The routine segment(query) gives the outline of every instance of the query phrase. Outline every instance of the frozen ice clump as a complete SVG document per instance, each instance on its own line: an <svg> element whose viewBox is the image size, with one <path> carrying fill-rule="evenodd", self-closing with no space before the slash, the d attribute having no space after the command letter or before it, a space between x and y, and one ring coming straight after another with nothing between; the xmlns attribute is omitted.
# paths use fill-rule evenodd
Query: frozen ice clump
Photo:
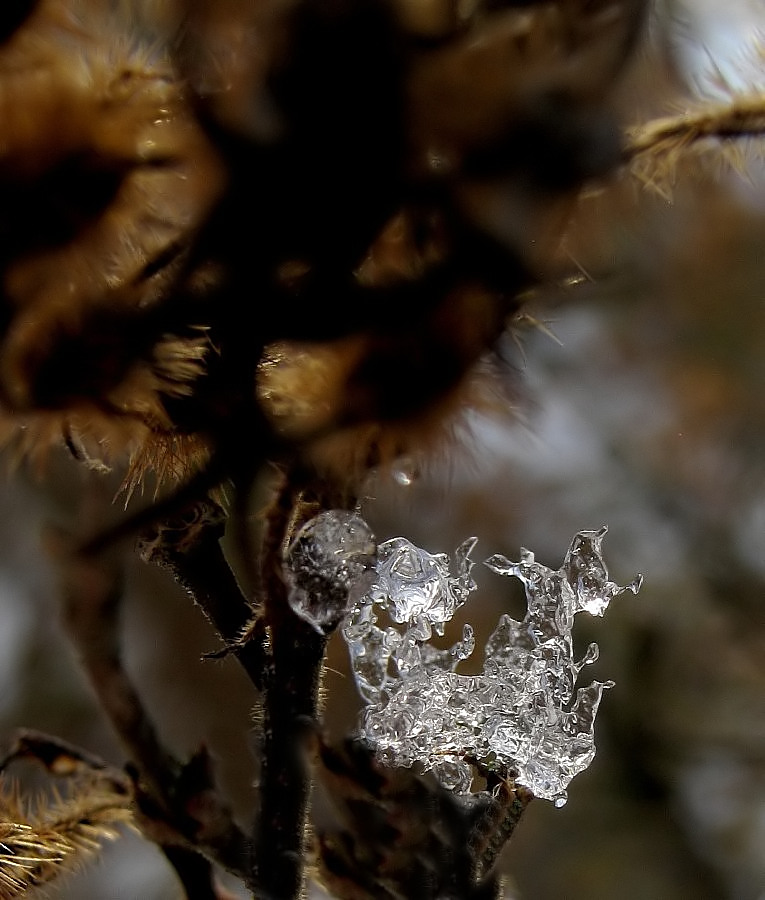
<svg viewBox="0 0 765 900"><path fill-rule="evenodd" d="M597 659L598 647L592 643L581 661L574 660L571 633L576 613L602 615L613 597L627 590L637 593L641 578L623 588L610 581L600 550L606 528L581 532L574 537L561 568L554 571L536 562L532 552L522 549L519 563L495 554L484 564L497 574L517 577L524 583L528 610L522 622L503 614L486 644L483 672L472 676L456 673L457 664L473 652L475 641L472 628L465 624L462 640L449 649L438 649L429 643L434 629L438 634L475 588L469 556L477 541L469 539L456 551L453 575L445 554L430 554L399 537L380 545L374 583L354 604L341 630L348 645L357 686L367 705L361 716L360 732L386 764L402 766L421 765L458 793L470 793L474 767L512 775L536 795L563 805L570 780L589 765L595 754L593 724L603 691L614 683L593 681L589 686L575 689L580 670ZM377 625L382 613L401 627Z"/></svg>
<svg viewBox="0 0 765 900"><path fill-rule="evenodd" d="M374 566L376 559L376 546L374 536L365 521L355 513L342 510L331 510L320 514L309 521L300 529L288 547L285 556L285 573L288 586L288 600L293 611L322 634L329 634L368 589L374 577Z"/></svg>
<svg viewBox="0 0 765 900"><path fill-rule="evenodd" d="M369 703L377 703L404 679L415 679L420 672L428 675L435 670L451 669L472 653L475 643L472 627L464 626L462 640L447 650L439 650L428 643L434 630L439 635L443 634L445 624L464 603L475 586L470 574L473 564L469 556L476 542L475 537L465 541L455 552L455 574L451 574L447 554L431 554L400 537L379 544L375 579L367 593L358 600L344 623L343 634L348 645L355 678L360 694ZM406 628L378 627L378 613L386 613L389 619Z"/></svg>
<svg viewBox="0 0 765 900"><path fill-rule="evenodd" d="M443 635L444 623L450 620L458 608L466 602L469 592L476 587L470 576L473 563L468 558L476 542L475 538L468 539L456 550L455 557L457 572L455 576L450 575L448 555L442 553L431 554L417 547L405 538L398 537L380 544L376 580L370 594L371 601L385 607L397 624L411 624L420 621L427 622Z"/></svg>

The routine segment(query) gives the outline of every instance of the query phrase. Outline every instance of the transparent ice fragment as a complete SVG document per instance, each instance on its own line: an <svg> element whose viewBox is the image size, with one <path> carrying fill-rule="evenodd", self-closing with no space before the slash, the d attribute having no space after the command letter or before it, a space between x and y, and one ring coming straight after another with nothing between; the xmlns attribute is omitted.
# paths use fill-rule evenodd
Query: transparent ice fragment
<svg viewBox="0 0 765 900"><path fill-rule="evenodd" d="M376 546L374 537L368 525L355 513L342 510L331 510L320 514L309 521L299 530L285 552L285 573L288 586L288 600L293 611L322 634L328 634L336 627L356 601L366 591L374 577L374 566L376 559ZM356 625L363 631L366 624L360 621Z"/></svg>
<svg viewBox="0 0 765 900"><path fill-rule="evenodd" d="M462 639L450 649L439 649L428 643L434 632L443 635L444 625L464 603L475 586L470 574L473 564L469 556L476 542L475 537L465 541L455 552L455 573L451 574L449 557L445 554L431 554L403 538L395 538L379 545L376 571L367 591L357 599L343 623L342 633L348 645L354 675L359 691L367 702L377 705L401 679L439 669L450 670L472 653L475 643L472 627L465 625ZM390 627L383 633L376 624L383 613L401 628Z"/></svg>
<svg viewBox="0 0 765 900"><path fill-rule="evenodd" d="M636 594L642 583L642 576L638 576L629 586L621 587L608 580L608 573L601 551L602 540L607 532L607 526L602 526L598 531L580 531L574 538L568 550L562 567L568 583L574 591L577 599L576 612L583 609L593 615L602 616L612 598L627 589Z"/></svg>
<svg viewBox="0 0 765 900"><path fill-rule="evenodd" d="M380 701L382 693L389 680L388 670L391 650L384 631L373 625L366 634L364 640L348 641L349 653L358 691L367 703L375 703Z"/></svg>
<svg viewBox="0 0 765 900"><path fill-rule="evenodd" d="M595 754L594 719L604 691L614 683L597 681L577 689L576 680L583 667L598 660L597 644L591 644L580 662L574 659L571 633L575 616L582 611L601 616L613 597L626 590L638 592L640 577L624 589L610 581L600 549L605 530L580 532L574 537L561 568L554 571L536 562L533 552L523 549L518 563L496 554L485 563L496 573L520 578L525 587L528 609L522 622L504 614L486 643L483 672L467 677L454 669L475 650L473 628L465 624L462 639L447 651L429 643L433 630L438 634L475 587L470 575L475 538L464 542L455 555L455 574L450 574L447 556L428 553L400 537L380 545L375 582L349 613L343 629L359 690L368 704L361 718L360 732L387 765L410 766L416 762L434 771L442 784L465 794L471 789L473 770L470 762L505 771L538 796L563 806L569 781L590 764ZM399 627L384 631L377 626L377 613L386 612Z"/></svg>
<svg viewBox="0 0 765 900"><path fill-rule="evenodd" d="M449 570L449 560L447 554L431 554L400 537L381 543L378 549L377 577L371 592L371 599L387 610L395 622L412 624L423 618L443 634L443 624L451 619L457 609L466 602L469 592L476 587L470 575L473 563L468 557L476 543L475 537L465 541L455 552L456 575L452 576Z"/></svg>
<svg viewBox="0 0 765 900"><path fill-rule="evenodd" d="M458 662L467 659L473 652L475 648L475 637L473 629L468 623L463 626L463 635L462 640L456 643L450 648L449 653Z"/></svg>
<svg viewBox="0 0 765 900"><path fill-rule="evenodd" d="M458 794L469 794L473 779L473 774L471 766L456 756L445 756L442 760L434 764L432 770L435 776L442 785Z"/></svg>

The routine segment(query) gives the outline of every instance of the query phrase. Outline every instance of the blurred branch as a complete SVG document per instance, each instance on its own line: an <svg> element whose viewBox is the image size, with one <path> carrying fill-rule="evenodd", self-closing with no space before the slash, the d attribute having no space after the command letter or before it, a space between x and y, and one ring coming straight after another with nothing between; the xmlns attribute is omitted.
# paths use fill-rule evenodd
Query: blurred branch
<svg viewBox="0 0 765 900"><path fill-rule="evenodd" d="M483 852L486 846L476 839L477 821L489 826L505 799L479 795L464 803L432 777L417 776L411 768L384 766L364 742L348 741L339 750L323 743L320 748L321 776L340 820L340 829L320 830L316 841L319 868L324 882L340 900L410 900L441 900L446 897L467 900L498 900L498 885L489 860L477 871L476 851ZM486 833L487 844L492 836Z"/></svg>
<svg viewBox="0 0 765 900"><path fill-rule="evenodd" d="M686 152L711 139L730 142L732 138L765 138L765 92L748 95L733 95L729 101L718 103L708 102L674 116L658 118L628 130L622 161L648 186L656 186L672 177L676 166ZM731 164L740 168L743 160L735 154L739 151L728 146L728 157Z"/></svg>
<svg viewBox="0 0 765 900"><path fill-rule="evenodd" d="M181 846L192 852L201 852L243 878L247 875L247 843L215 791L207 753L203 749L184 764L174 758L164 747L121 661L119 617L122 594L121 568L112 556L95 558L76 553L74 541L62 533L49 530L48 541L51 553L59 567L62 586L64 626L103 709L127 751L135 777L136 799L141 814L139 822L143 831L163 848ZM98 512L88 508L88 519L99 518ZM100 501L91 494L89 506ZM175 852L173 863L182 861Z"/></svg>
<svg viewBox="0 0 765 900"><path fill-rule="evenodd" d="M113 781L115 785L128 793L130 786L129 780L122 771L111 766L98 756L61 739L33 729L19 729L16 733L12 744L0 761L0 772L4 772L12 762L22 759L30 759L43 765L50 774L57 776L68 776L85 773L94 774Z"/></svg>

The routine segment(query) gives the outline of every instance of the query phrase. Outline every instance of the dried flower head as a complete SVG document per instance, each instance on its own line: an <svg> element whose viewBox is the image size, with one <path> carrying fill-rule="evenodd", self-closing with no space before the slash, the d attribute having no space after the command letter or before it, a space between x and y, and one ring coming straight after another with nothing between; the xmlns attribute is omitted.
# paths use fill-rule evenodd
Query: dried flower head
<svg viewBox="0 0 765 900"><path fill-rule="evenodd" d="M494 345L519 305L519 291L540 277L581 183L618 162L617 133L604 101L637 30L643 5L639 0L571 0L508 6L397 2L281 3L162 4L40 0L0 47L0 98L9 137L0 154L3 314L0 336L0 396L7 411L43 418L27 423L26 444L35 448L55 433L97 460L125 449L131 456L130 488L150 469L185 479L211 456L240 458L216 470L246 469L238 425L244 419L259 447L248 464L295 449L309 462L357 472L440 437L443 415L465 401L461 385Z"/></svg>

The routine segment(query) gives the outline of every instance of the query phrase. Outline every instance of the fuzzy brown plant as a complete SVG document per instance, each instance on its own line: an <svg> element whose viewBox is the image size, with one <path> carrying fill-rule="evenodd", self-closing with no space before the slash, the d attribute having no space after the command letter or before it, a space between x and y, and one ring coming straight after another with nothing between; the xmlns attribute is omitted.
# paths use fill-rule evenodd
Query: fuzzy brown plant
<svg viewBox="0 0 765 900"><path fill-rule="evenodd" d="M13 204L5 206L8 223L23 212L31 226L18 229L0 262L7 294L0 367L0 395L13 413L44 413L40 427L26 423L25 447L43 446L58 427L69 444L131 454L130 489L150 470L184 479L212 456L230 457L239 442L227 422L245 418L260 446L250 467L290 450L342 477L361 477L371 466L441 440L443 416L465 405L461 384L491 351L519 305L518 291L540 278L583 180L611 168L618 140L602 102L635 36L643 6L638 0L542 2L523 9L435 4L425 13L404 2L341 3L335 8L298 3L187 5L181 40L174 41L174 7L86 0L41 0L0 49L0 90L13 136L0 160ZM271 399L296 392L294 385L255 391L256 374L297 341L313 343L326 375L310 416L288 417ZM205 326L214 351L194 360L196 326ZM53 199L48 235L31 229ZM180 356L167 366L167 346L183 346L188 366ZM216 469L245 467L229 460Z"/></svg>
<svg viewBox="0 0 765 900"><path fill-rule="evenodd" d="M222 174L214 152L195 119L166 49L138 29L133 5L86 0L70 3L41 0L0 49L0 102L4 120L0 170L3 295L4 325L0 348L0 391L3 407L3 440L16 442L18 453L43 462L51 443L64 441L89 464L107 466L126 455L135 462L156 458L160 473L183 479L194 467L195 449L184 463L167 464L169 447L177 443L163 399L187 395L202 372L209 345L204 333L184 324L181 334L151 334L135 321L164 297L183 252L219 189Z"/></svg>
<svg viewBox="0 0 765 900"><path fill-rule="evenodd" d="M78 781L68 797L54 793L51 798L31 803L22 801L18 789L4 784L0 796L0 899L9 900L24 896L33 889L50 886L61 877L82 866L99 852L104 842L114 840L119 836L121 827L133 825L132 798L127 791L117 789L113 783L94 778Z"/></svg>
<svg viewBox="0 0 765 900"><path fill-rule="evenodd" d="M725 162L735 170L744 173L746 169L745 145L752 139L756 141L765 138L765 92L740 95L732 92L728 100L691 104L676 114L655 119L629 130L624 153L625 163L633 174L647 187L666 197L671 197L671 185L677 180L679 167L693 152L714 151L717 159Z"/></svg>

